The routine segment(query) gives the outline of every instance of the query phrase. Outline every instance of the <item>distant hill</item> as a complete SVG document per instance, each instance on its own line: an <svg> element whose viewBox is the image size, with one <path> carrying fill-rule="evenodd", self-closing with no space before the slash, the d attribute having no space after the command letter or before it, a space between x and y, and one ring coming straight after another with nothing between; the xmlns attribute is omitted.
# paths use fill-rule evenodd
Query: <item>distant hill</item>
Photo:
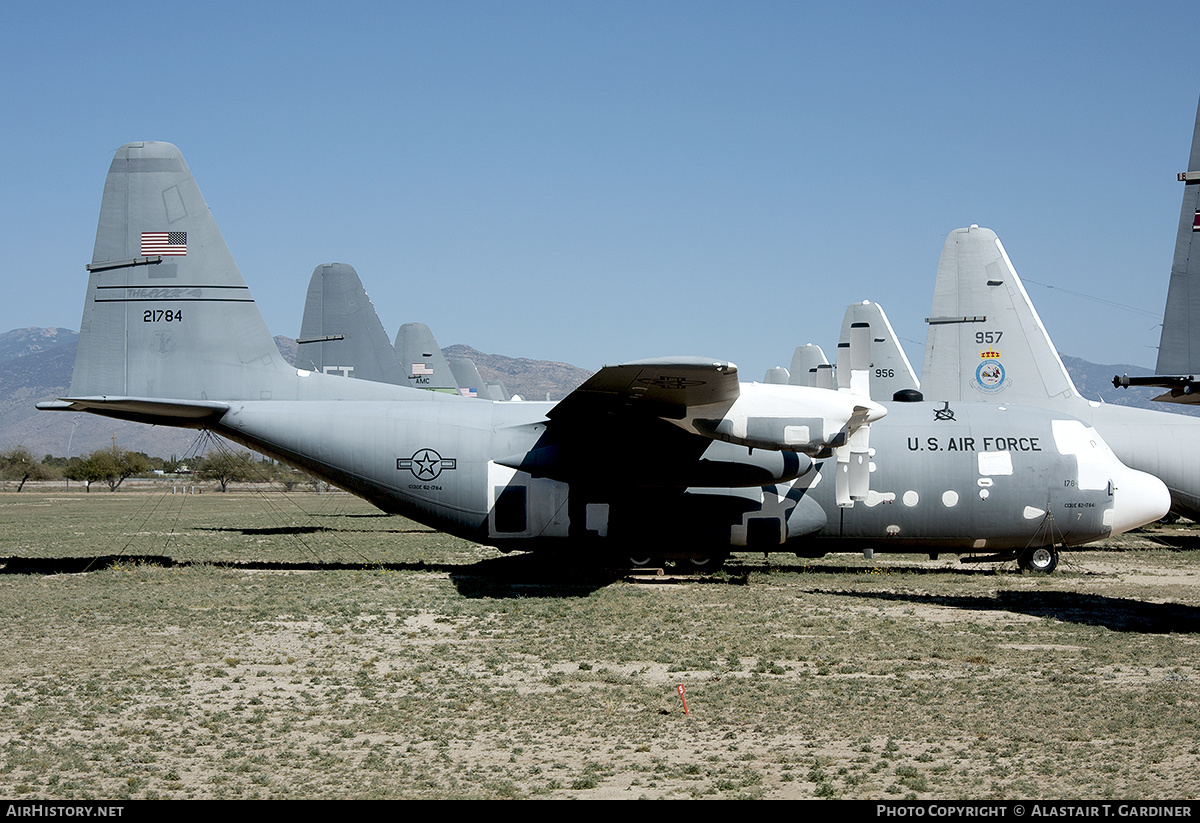
<svg viewBox="0 0 1200 823"><path fill-rule="evenodd" d="M53 328L24 328L0 334L0 450L23 444L35 455L77 456L112 444L114 436L119 447L164 457L186 454L197 435L193 431L123 422L85 414L36 412L35 404L67 394L79 335L72 330ZM591 375L589 371L564 363L484 353L460 343L442 349L447 358L470 358L485 380L500 379L513 392L528 400L561 399ZM1118 374L1142 375L1151 373L1150 369L1122 364L1102 365L1063 355L1062 359L1082 395L1113 404L1195 415L1200 414L1199 408L1152 402L1157 390L1144 388L1114 389L1111 377ZM296 344L293 338L278 336L274 339L286 361L295 365Z"/></svg>
<svg viewBox="0 0 1200 823"><path fill-rule="evenodd" d="M559 362L507 357L503 355L486 354L466 345L457 344L442 348L443 353L447 359L464 358L472 360L485 380L502 380L510 393L519 394L524 400L545 400L548 394L554 400L562 399L591 375L590 371Z"/></svg>
<svg viewBox="0 0 1200 823"><path fill-rule="evenodd" d="M16 329L0 334L0 363L21 357L45 351L68 343L72 344L77 341L78 333L69 329L28 327L21 329Z"/></svg>
<svg viewBox="0 0 1200 823"><path fill-rule="evenodd" d="M164 457L187 454L198 432L119 421L88 414L37 412L35 404L67 395L74 363L79 333L71 330L26 328L0 334L0 450L23 444L37 457L47 454L59 456L82 455L116 442L118 447ZM528 399L543 399L547 393L557 399L565 396L591 373L566 364L485 354L467 346L451 346L443 350L448 357L471 357L485 379L502 379L510 390ZM285 361L295 366L297 347L294 339L276 335L275 340Z"/></svg>

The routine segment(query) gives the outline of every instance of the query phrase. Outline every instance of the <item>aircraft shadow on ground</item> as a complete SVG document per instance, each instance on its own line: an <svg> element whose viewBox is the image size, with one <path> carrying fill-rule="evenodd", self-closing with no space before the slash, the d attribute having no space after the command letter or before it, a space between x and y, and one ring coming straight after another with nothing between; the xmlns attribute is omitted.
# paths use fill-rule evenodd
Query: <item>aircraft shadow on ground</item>
<svg viewBox="0 0 1200 823"><path fill-rule="evenodd" d="M0 558L0 574L74 574L101 571L121 566L152 566L164 568L186 568L197 566L266 571L333 571L348 570L357 571L373 569L392 571L434 571L448 573L463 566L452 564L440 564L424 562L404 563L381 563L361 561L179 561L165 555L122 554L118 555L100 555L64 558L11 557Z"/></svg>
<svg viewBox="0 0 1200 823"><path fill-rule="evenodd" d="M510 556L485 560L470 564L418 562L406 563L377 563L362 561L179 561L167 555L111 554L63 558L27 557L0 557L0 575L41 575L78 574L103 571L117 567L152 566L162 568L184 568L199 566L262 571L351 571L374 570L396 572L432 572L446 574L464 597L583 597L620 579L626 572L592 567L578 567L550 564L527 555Z"/></svg>
<svg viewBox="0 0 1200 823"><path fill-rule="evenodd" d="M868 600L878 600L934 606L981 612L1005 612L1058 620L1069 623L1103 627L1116 632L1132 632L1146 634L1200 634L1200 608L1174 603L1154 603L1130 599L1063 591L1001 591L992 596L964 596L885 592L856 592L829 590L812 590L816 593Z"/></svg>
<svg viewBox="0 0 1200 823"><path fill-rule="evenodd" d="M451 581L462 596L472 598L584 597L621 579L628 572L599 566L551 562L532 554L515 554L482 560L466 566L456 566L450 573Z"/></svg>
<svg viewBox="0 0 1200 823"><path fill-rule="evenodd" d="M152 566L163 568L186 568L194 566L208 566L232 569L270 571L360 571L365 570L445 573L463 596L484 598L531 597L584 597L623 578L629 571L598 566L551 563L532 555L512 555L465 564L428 562L394 563L378 563L363 561L180 561L165 555L131 554L111 554L61 558L31 557L0 557L0 575L39 575L78 574L102 571L118 567ZM722 582L739 582L736 577Z"/></svg>
<svg viewBox="0 0 1200 823"><path fill-rule="evenodd" d="M1200 550L1200 536L1195 535L1175 534L1161 534L1155 536L1160 545L1159 548L1164 550L1184 552Z"/></svg>
<svg viewBox="0 0 1200 823"><path fill-rule="evenodd" d="M226 532L251 536L288 535L296 535L326 532L342 532L348 530L343 528L314 525L310 526L302 526L293 525L276 527L207 527L197 528L196 531L213 532ZM436 530L425 528L415 528L413 529L371 529L372 533L385 534L435 534Z"/></svg>
<svg viewBox="0 0 1200 823"><path fill-rule="evenodd" d="M64 558L13 557L0 558L0 574L50 575L95 572L122 566L153 566L172 569L200 566L263 571L420 571L446 574L462 596L473 598L581 598L629 576L630 570L599 565L551 562L534 554L512 554L467 564L422 562L386 563L331 561L178 561L166 555L112 554ZM863 599L901 602L986 612L1008 612L1103 627L1120 632L1200 634L1200 608L1170 603L1164 604L1064 591L1001 591L993 596L965 596L886 592L855 592L832 589L810 589L813 593ZM719 574L666 578L692 585L748 585L751 572L830 576L874 573L877 569L808 560L779 564L734 559ZM1021 575L1011 567L932 568L934 567L890 567L887 575Z"/></svg>

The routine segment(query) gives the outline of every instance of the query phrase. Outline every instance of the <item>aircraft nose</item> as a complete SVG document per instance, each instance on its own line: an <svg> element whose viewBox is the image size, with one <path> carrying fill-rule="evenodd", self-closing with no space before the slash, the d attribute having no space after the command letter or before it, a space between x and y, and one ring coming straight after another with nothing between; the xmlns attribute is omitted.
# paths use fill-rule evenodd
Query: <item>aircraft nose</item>
<svg viewBox="0 0 1200 823"><path fill-rule="evenodd" d="M1123 466L1124 471L1114 474L1114 504L1112 508L1112 534L1116 535L1155 521L1166 515L1170 507L1170 495L1166 486L1158 477Z"/></svg>

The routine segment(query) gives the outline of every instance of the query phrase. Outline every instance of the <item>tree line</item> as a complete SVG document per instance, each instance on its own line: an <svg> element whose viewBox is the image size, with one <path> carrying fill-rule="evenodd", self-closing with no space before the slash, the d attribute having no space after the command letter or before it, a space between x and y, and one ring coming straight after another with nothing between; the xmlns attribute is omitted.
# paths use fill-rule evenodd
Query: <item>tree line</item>
<svg viewBox="0 0 1200 823"><path fill-rule="evenodd" d="M25 446L16 446L0 453L0 479L19 483L16 491L21 492L27 482L63 479L83 483L89 493L93 484L107 485L113 493L130 477L185 473L200 480L215 482L223 493L233 482L267 482L277 484L290 491L300 484L307 483L319 491L322 485L317 479L286 466L252 456L249 452L216 451L203 457L186 460L152 457L140 452L110 448L99 449L87 455L65 458L45 455L39 462Z"/></svg>

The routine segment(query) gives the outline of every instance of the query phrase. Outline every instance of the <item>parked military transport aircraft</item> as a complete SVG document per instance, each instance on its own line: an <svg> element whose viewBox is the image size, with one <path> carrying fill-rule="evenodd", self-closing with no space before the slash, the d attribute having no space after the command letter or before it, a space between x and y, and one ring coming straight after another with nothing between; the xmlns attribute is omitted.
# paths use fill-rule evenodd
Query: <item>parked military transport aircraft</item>
<svg viewBox="0 0 1200 823"><path fill-rule="evenodd" d="M879 402L895 400L903 393L919 391L920 384L881 306L869 301L849 305L844 316L838 346L839 351L849 347L852 329L866 324L872 331L870 339L870 397ZM789 378L783 381L794 385L848 388L845 380L839 377L819 346L807 344L796 348L793 354L791 371L781 369ZM914 396L907 393L902 402L912 400Z"/></svg>
<svg viewBox="0 0 1200 823"><path fill-rule="evenodd" d="M129 143L117 150L106 180L70 395L38 408L87 412L140 422L208 429L356 493L381 508L503 550L536 549L582 557L604 553L643 560L667 556L714 564L732 550L784 550L806 555L871 546L877 549L997 553L994 560L1020 555L1027 566L1038 552L1089 541L1157 519L1169 504L1162 482L1120 464L1096 431L1062 413L990 403L893 403L889 410L868 398L870 326L855 325L843 365L851 392L787 385L739 384L737 368L729 362L693 357L649 360L604 367L559 403L491 402L291 368L283 361L179 151L169 143Z"/></svg>
<svg viewBox="0 0 1200 823"><path fill-rule="evenodd" d="M412 322L401 325L395 340L395 351L403 368L408 371L408 385L415 388L458 395L458 387L449 364L438 346L428 325L418 322Z"/></svg>
<svg viewBox="0 0 1200 823"><path fill-rule="evenodd" d="M1165 402L1192 404L1200 403L1200 381L1196 378L1200 370L1200 241L1200 156L1200 103L1197 112L1187 171L1178 174L1178 180L1185 184L1159 348L1155 375L1147 377L1122 375L1113 378L1115 387L1150 386L1169 388L1167 392L1153 399Z"/></svg>
<svg viewBox="0 0 1200 823"><path fill-rule="evenodd" d="M999 239L991 230L974 226L953 231L947 239L939 263L921 381L921 393L931 401L991 400L997 403L1018 403L1039 406L1075 416L1097 429L1125 464L1161 478L1171 492L1171 510L1197 520L1200 514L1200 419L1166 412L1111 405L1084 399L1075 387Z"/></svg>
<svg viewBox="0 0 1200 823"><path fill-rule="evenodd" d="M308 370L398 385L407 382L407 374L402 367L373 306L353 268L345 264L334 263L317 266L314 270L308 287L298 346L297 364Z"/></svg>
<svg viewBox="0 0 1200 823"><path fill-rule="evenodd" d="M464 396L506 400L510 397L500 381L485 382L470 359L458 359L447 364L428 327L420 323L408 323L400 329L396 342L404 347L401 354L393 347L356 271L348 264L332 263L315 267L308 287L300 336L296 342L300 345L299 363L306 368L325 373L459 394Z"/></svg>

